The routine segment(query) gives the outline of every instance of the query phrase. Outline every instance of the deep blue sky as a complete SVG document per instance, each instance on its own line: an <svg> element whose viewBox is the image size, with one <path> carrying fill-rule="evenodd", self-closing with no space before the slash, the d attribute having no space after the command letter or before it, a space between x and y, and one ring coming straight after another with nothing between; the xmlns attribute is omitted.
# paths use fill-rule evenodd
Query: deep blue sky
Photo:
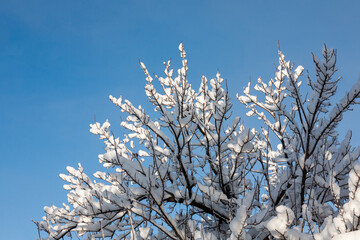
<svg viewBox="0 0 360 240"><path fill-rule="evenodd" d="M339 75L344 76L339 88L340 96L359 79L360 65L360 4L356 1L157 1L90 1L38 1L0 0L0 146L1 156L0 179L0 225L1 239L37 239L36 227L30 220L40 220L43 214L43 206L53 204L60 205L67 198L58 174L64 172L67 165L76 166L80 161L89 174L102 168L96 156L104 151L102 142L89 133L89 124L96 119L102 122L109 118L116 129L120 121L120 112L108 100L109 93L115 96L122 95L137 104L142 104L146 99L143 94L144 76L137 60L143 60L151 73L161 73L163 61L172 58L175 66L179 66L178 45L182 40L188 54L191 83L198 88L201 74L213 78L218 68L227 81L234 101L236 92L240 92L250 78L255 79L260 76L267 79L273 76L276 61L278 40L287 58L303 65L314 76L311 61L311 52L320 55L323 43L338 49L338 61ZM360 146L359 107L346 115L340 131L353 130L353 146ZM244 114L241 108L234 110L240 114Z"/></svg>

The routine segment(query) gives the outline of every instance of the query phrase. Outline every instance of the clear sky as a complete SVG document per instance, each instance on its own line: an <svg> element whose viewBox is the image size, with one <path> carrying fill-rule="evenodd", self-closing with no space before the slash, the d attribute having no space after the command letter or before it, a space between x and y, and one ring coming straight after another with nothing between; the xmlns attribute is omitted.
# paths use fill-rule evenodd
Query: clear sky
<svg viewBox="0 0 360 240"><path fill-rule="evenodd" d="M163 69L162 62L171 58L175 66L179 66L178 44L182 41L188 54L191 83L198 88L201 74L212 78L218 69L228 82L233 101L237 92L241 92L250 78L255 79L260 76L266 79L273 77L274 66L277 62L277 50L278 40L286 57L305 67L314 76L311 51L320 56L323 43L338 49L338 75L343 76L338 92L340 98L360 77L360 1L213 1L145 1L141 0L125 1L74 0L52 1L0 0L0 149L1 153L0 180L0 238L9 240L36 239L37 231L31 220L41 220L44 205L59 205L67 199L58 175L69 165L76 166L80 161L89 174L102 168L96 156L104 151L102 142L89 133L89 124L96 120L102 122L109 118L114 128L119 130L120 112L108 101L108 95L123 96L131 100L137 105L146 101L143 91L145 80L139 65L139 58L145 63L151 73L161 73ZM360 146L360 107L346 115L340 129L342 134L349 129L353 130L353 146ZM245 114L239 104L235 104L236 114ZM245 121L250 128L252 121Z"/></svg>

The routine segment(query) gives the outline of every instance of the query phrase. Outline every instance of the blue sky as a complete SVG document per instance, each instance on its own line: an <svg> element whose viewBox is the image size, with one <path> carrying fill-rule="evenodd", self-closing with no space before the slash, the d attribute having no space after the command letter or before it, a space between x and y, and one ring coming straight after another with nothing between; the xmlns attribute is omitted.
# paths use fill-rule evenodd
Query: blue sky
<svg viewBox="0 0 360 240"><path fill-rule="evenodd" d="M119 130L120 112L108 101L108 95L123 96L133 101L136 105L145 103L146 99L143 93L144 77L139 65L139 58L145 63L151 73L161 73L163 67L162 62L171 58L175 66L179 66L178 45L182 40L188 54L191 83L198 88L201 74L212 78L218 69L227 81L234 101L236 92L241 92L250 78L255 79L260 76L266 79L272 77L277 59L277 49L278 41L287 58L305 67L314 77L311 59L311 51L320 56L323 43L338 49L338 61L339 75L343 76L338 92L340 97L353 85L360 75L360 4L356 1L160 1L94 1L40 1L0 0L0 126L2 135L0 141L1 160L0 175L0 225L1 239L37 239L36 227L30 220L40 220L43 214L43 206L54 204L59 205L67 199L58 175L69 165L76 166L80 161L89 174L102 168L96 156L104 151L102 142L89 133L89 125L95 119L102 122L109 118L114 128ZM347 114L340 128L341 135L349 129L353 130L353 146L360 146L360 108ZM237 114L245 114L239 104L235 104ZM252 121L244 121L251 127Z"/></svg>

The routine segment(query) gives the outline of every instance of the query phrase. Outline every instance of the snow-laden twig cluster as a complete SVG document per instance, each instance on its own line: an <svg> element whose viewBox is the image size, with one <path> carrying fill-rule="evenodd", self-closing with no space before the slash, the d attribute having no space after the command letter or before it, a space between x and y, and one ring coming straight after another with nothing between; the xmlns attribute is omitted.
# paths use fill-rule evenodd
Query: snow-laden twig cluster
<svg viewBox="0 0 360 240"><path fill-rule="evenodd" d="M264 124L260 132L244 127L240 122L240 117L232 117L232 104L227 90L219 73L210 81L203 75L199 90L193 89L187 78L188 66L185 51L181 43L179 48L183 66L174 74L170 61L165 62L164 77L150 75L143 62L139 63L146 76L145 92L155 111L135 107L130 101L110 96L110 100L128 116L121 124L125 131L124 139L117 138L110 132L110 122L91 124L90 131L105 142L106 152L98 157L107 171L93 174L96 181L87 176L79 163L78 169L67 167L68 175L59 175L67 184L63 186L68 191L68 205L46 207L43 221L36 223L40 230L45 231L48 239L58 239L75 234L90 239L316 239L328 239L343 233L360 230L360 165L358 161L360 149L350 147L351 132L340 142L336 128L346 111L360 101L360 81L335 105L331 106L331 97L336 93L336 86L340 78L334 80L336 69L336 51L324 47L322 62L314 55L316 79L312 80L308 73L307 80L310 90L305 96L300 79L303 74L303 66L295 67L279 50L279 64L274 78L267 83L260 78L254 88L259 94L250 94L250 83L237 98L249 110L246 116L257 116Z"/></svg>

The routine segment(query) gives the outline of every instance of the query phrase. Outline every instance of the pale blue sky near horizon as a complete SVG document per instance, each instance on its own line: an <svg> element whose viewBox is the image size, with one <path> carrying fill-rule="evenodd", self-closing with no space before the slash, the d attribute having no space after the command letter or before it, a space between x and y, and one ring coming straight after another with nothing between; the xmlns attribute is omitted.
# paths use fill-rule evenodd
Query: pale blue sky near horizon
<svg viewBox="0 0 360 240"><path fill-rule="evenodd" d="M97 155L103 153L104 145L97 137L89 133L89 124L96 120L102 122L108 118L116 132L121 133L119 125L121 113L107 98L111 94L117 97L121 95L139 105L146 101L143 89L145 78L139 64L139 59L145 63L151 73L162 74L163 62L171 58L175 68L180 65L178 46L182 40L186 50L189 63L189 78L195 89L199 86L202 73L209 78L214 77L218 69L227 82L234 102L236 93L241 93L250 78L254 80L261 76L265 79L273 78L277 55L278 42L287 59L304 66L314 78L314 66L311 59L312 51L319 56L324 43L338 51L338 75L343 77L339 86L337 98L341 98L360 76L360 3L356 1L193 1L147 1L143 0L125 1L50 1L0 0L0 130L2 135L0 141L1 160L0 175L0 239L18 240L37 239L37 230L31 220L41 220L44 205L59 205L66 200L66 192L58 175L66 172L66 166L76 166L80 161L89 175L104 168L98 163ZM360 105L345 116L339 130L342 135L349 129L353 130L353 146L360 146ZM241 115L248 127L257 127L244 116L245 110L237 103L233 112Z"/></svg>

